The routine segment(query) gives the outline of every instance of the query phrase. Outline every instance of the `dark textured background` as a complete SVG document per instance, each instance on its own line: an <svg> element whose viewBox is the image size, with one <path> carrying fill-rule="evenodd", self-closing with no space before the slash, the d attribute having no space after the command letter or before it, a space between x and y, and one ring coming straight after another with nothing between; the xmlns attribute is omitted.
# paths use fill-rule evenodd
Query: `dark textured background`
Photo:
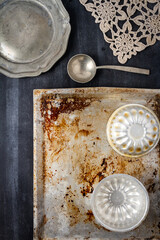
<svg viewBox="0 0 160 240"><path fill-rule="evenodd" d="M0 74L0 240L31 240L33 233L33 173L33 89L52 88L97 87L95 86L142 88L160 88L160 41L153 46L146 49L128 61L126 65L145 68L151 69L151 76L146 76L109 70L102 70L98 72L94 80L88 83L83 85L73 82L68 76L66 70L66 64L71 56L78 53L85 53L91 55L95 60L97 64L119 64L116 57L113 56L108 44L104 41L103 36L97 24L94 23L94 19L77 0L62 0L70 15L72 30L69 42L68 48L65 54L55 65L49 72L45 73L38 77L18 79L11 79Z"/></svg>

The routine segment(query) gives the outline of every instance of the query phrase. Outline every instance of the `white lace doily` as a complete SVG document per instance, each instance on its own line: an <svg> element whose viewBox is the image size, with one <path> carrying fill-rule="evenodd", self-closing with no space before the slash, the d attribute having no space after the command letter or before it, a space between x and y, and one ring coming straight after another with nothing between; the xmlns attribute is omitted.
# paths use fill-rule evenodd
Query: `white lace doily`
<svg viewBox="0 0 160 240"><path fill-rule="evenodd" d="M99 24L101 31L103 32L105 41L109 43L114 55L118 57L118 61L123 64L134 55L143 50L148 46L155 44L156 40L160 40L160 0L78 0L85 6L86 10L90 11L95 18L95 22Z"/></svg>

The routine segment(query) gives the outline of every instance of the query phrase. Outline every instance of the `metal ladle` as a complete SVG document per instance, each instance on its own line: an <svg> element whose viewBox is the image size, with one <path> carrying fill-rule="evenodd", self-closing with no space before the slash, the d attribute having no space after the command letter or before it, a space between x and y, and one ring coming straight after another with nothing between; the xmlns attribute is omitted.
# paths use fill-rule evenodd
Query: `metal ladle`
<svg viewBox="0 0 160 240"><path fill-rule="evenodd" d="M97 69L110 69L123 71L141 74L144 74L149 75L150 73L151 72L147 69L135 68L133 67L121 66L108 65L104 66L96 66L95 62L94 61L90 56L83 54L79 54L74 56L69 60L67 67L67 70L70 77L73 80L80 83L85 83L91 81L94 77L96 73Z"/></svg>

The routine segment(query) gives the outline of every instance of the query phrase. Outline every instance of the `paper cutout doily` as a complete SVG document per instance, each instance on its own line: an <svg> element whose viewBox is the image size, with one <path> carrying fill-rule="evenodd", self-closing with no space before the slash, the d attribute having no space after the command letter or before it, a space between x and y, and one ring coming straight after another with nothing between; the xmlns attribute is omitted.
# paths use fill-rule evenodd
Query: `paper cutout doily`
<svg viewBox="0 0 160 240"><path fill-rule="evenodd" d="M101 31L103 32L105 41L109 43L114 55L118 57L118 61L123 64L134 55L143 50L148 46L155 44L156 40L160 40L160 0L79 0L81 4L83 4L88 11L92 13L95 18L95 22L99 24Z"/></svg>

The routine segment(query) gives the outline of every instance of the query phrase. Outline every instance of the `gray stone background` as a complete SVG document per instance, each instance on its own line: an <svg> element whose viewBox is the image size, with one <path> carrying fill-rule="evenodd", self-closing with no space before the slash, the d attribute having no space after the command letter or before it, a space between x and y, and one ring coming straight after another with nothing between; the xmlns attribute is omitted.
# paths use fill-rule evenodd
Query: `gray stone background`
<svg viewBox="0 0 160 240"><path fill-rule="evenodd" d="M160 88L160 41L154 45L141 52L130 60L125 65L137 67L148 68L152 71L150 76L146 76L110 70L102 70L98 72L95 78L91 82L82 85L74 82L68 77L66 70L67 63L71 56L78 53L86 53L93 57L98 65L107 64L119 64L116 57L114 57L108 43L104 41L103 35L95 23L94 19L77 0L63 0L63 3L70 15L72 29L68 47L64 56L47 72L37 77L17 79L12 79L0 74L0 240L30 240L33 236L33 145L33 89L89 87L96 87L100 86L113 87L146 88Z"/></svg>

